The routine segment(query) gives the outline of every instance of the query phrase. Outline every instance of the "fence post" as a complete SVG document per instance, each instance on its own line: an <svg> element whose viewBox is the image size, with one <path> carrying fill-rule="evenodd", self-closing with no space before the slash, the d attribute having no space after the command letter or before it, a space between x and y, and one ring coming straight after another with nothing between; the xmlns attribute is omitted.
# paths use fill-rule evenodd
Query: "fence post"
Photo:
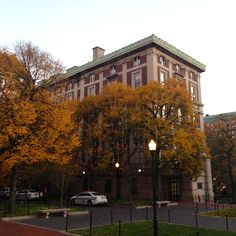
<svg viewBox="0 0 236 236"><path fill-rule="evenodd" d="M113 211L111 207L111 225L113 225Z"/></svg>
<svg viewBox="0 0 236 236"><path fill-rule="evenodd" d="M148 221L148 207L146 207L146 221Z"/></svg>
<svg viewBox="0 0 236 236"><path fill-rule="evenodd" d="M66 217L66 233L68 230L68 218L69 216L67 211L66 213L63 214L65 214L64 217Z"/></svg>
<svg viewBox="0 0 236 236"><path fill-rule="evenodd" d="M130 223L132 223L132 205L130 208Z"/></svg>
<svg viewBox="0 0 236 236"><path fill-rule="evenodd" d="M92 236L92 212L90 212L90 223L89 232L89 236Z"/></svg>
<svg viewBox="0 0 236 236"><path fill-rule="evenodd" d="M207 198L205 198L205 207L206 213L208 211L207 200Z"/></svg>
<svg viewBox="0 0 236 236"><path fill-rule="evenodd" d="M196 212L198 213L199 212L198 203L196 201Z"/></svg>
<svg viewBox="0 0 236 236"><path fill-rule="evenodd" d="M117 235L121 236L121 220L119 220L119 234Z"/></svg>
<svg viewBox="0 0 236 236"><path fill-rule="evenodd" d="M168 208L168 223L170 224L171 223L170 216L170 208Z"/></svg>
<svg viewBox="0 0 236 236"><path fill-rule="evenodd" d="M195 212L195 224L197 231L197 236L199 236L198 225L197 212Z"/></svg>
<svg viewBox="0 0 236 236"><path fill-rule="evenodd" d="M217 210L217 214L219 217L219 203L217 201L217 206L216 204Z"/></svg>
<svg viewBox="0 0 236 236"><path fill-rule="evenodd" d="M229 226L228 219L228 215L226 215L226 227L227 233L229 230Z"/></svg>

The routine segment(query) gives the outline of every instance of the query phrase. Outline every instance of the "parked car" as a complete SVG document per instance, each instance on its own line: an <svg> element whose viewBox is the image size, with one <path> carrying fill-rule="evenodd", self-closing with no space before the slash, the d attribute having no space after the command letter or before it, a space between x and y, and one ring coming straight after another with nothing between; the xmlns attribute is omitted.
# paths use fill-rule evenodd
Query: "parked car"
<svg viewBox="0 0 236 236"><path fill-rule="evenodd" d="M24 189L26 190L21 190L16 193L16 199L19 200L29 200L38 199L43 196L42 195L40 192L39 192L32 189Z"/></svg>
<svg viewBox="0 0 236 236"><path fill-rule="evenodd" d="M102 204L107 204L107 197L103 194L97 192L89 191L85 191L87 192L82 192L72 197L71 198L71 204L78 205L90 205L88 206Z"/></svg>
<svg viewBox="0 0 236 236"><path fill-rule="evenodd" d="M2 187L4 188L0 188L0 198L8 198L10 195L10 188L8 187Z"/></svg>

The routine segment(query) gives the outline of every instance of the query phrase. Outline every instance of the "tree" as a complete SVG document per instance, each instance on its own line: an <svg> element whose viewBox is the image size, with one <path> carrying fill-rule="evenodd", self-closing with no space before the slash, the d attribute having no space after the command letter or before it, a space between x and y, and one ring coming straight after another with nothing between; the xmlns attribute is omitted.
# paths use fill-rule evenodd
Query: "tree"
<svg viewBox="0 0 236 236"><path fill-rule="evenodd" d="M157 144L157 155L160 155L161 150L161 163L157 163L158 168L162 164L162 171L173 168L173 164L178 164L178 167L181 173L194 177L199 175L202 169L203 161L205 157L204 153L207 151L204 144L204 134L198 129L197 125L199 125L196 121L193 111L191 98L185 86L184 82L169 78L165 84L161 84L154 82L142 87L137 90L138 96L137 100L140 107L140 111L143 122L143 133L146 141L153 139Z"/></svg>
<svg viewBox="0 0 236 236"><path fill-rule="evenodd" d="M0 55L0 72L1 78L0 89L0 130L0 160L1 170L5 172L10 171L11 175L10 188L11 186L10 199L10 212L15 211L15 197L17 169L23 165L46 161L64 163L68 163L74 150L78 145L77 128L76 124L72 121L72 117L75 105L71 103L54 104L51 100L47 91L36 83L48 77L52 76L54 72L59 72L62 68L58 62L54 62L49 54L43 52L30 43L21 43L16 46L14 54L3 50Z"/></svg>
<svg viewBox="0 0 236 236"><path fill-rule="evenodd" d="M201 172L206 150L204 143L204 135L198 128L197 118L193 114L191 98L186 89L184 83L170 78L165 85L154 83L150 83L135 90L127 87L123 84L115 83L106 87L101 94L95 97L90 97L81 102L78 109L80 120L83 124L82 134L81 141L86 139L87 149L94 150L85 154L86 158L93 158L88 154L100 149L107 155L101 155L97 162L105 162L108 168L114 167L114 164L117 160L125 171L130 173L131 167L131 157L136 153L141 151L144 163L146 161L144 157L148 140L153 139L158 143L158 151L162 151L162 159L160 167L164 171L173 171L173 165L178 164L179 171L193 177L198 176Z"/></svg>
<svg viewBox="0 0 236 236"><path fill-rule="evenodd" d="M210 153L212 157L212 168L214 177L218 180L218 185L221 185L220 180L221 180L223 185L228 185L229 187L232 200L236 201L235 190L234 184L235 186L236 162L236 116L227 115L227 114L225 115L221 115L217 118L205 123L205 129L207 140L208 147L210 148Z"/></svg>

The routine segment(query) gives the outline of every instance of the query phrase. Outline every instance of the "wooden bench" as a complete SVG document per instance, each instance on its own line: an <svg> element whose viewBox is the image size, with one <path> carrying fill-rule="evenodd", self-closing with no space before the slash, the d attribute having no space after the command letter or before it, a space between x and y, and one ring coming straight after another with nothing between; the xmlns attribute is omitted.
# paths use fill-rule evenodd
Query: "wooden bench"
<svg viewBox="0 0 236 236"><path fill-rule="evenodd" d="M44 214L46 215L46 219L48 219L50 214L64 214L65 217L70 210L71 212L71 209L67 208L55 208L57 209L53 209L39 210L38 213L40 215L44 215Z"/></svg>

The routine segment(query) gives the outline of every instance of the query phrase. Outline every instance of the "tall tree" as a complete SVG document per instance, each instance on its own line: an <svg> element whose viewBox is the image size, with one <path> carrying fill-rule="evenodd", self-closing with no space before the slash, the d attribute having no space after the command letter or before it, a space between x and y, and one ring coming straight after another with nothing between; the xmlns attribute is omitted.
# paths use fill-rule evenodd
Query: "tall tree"
<svg viewBox="0 0 236 236"><path fill-rule="evenodd" d="M236 159L236 115L222 115L205 123L205 129L207 140L208 147L210 148L210 153L212 157L212 168L214 177L219 181L220 179L225 185L229 186L231 197L233 201L236 201L235 191ZM227 173L227 175L224 174Z"/></svg>
<svg viewBox="0 0 236 236"><path fill-rule="evenodd" d="M193 113L191 98L187 90L184 82L173 79L168 79L165 85L154 82L142 87L137 90L138 96L137 100L139 104L141 115L143 122L143 130L146 140L153 139L157 144L157 155L160 155L160 149L161 151L161 163L167 168L173 166L173 163L178 163L181 172L193 176L198 176L202 168L204 156L203 154L206 150L204 143L204 136L197 126L197 123Z"/></svg>
<svg viewBox="0 0 236 236"><path fill-rule="evenodd" d="M11 178L10 185L11 189L10 196L10 210L12 213L15 209L15 197L17 169L22 165L48 160L48 161L66 163L70 160L73 150L78 144L78 138L76 135L76 124L71 120L74 104L63 103L59 105L52 102L47 91L44 91L43 87L37 84L40 80L44 80L47 76L51 76L55 72L59 72L62 67L56 62L52 60L50 55L41 51L30 43L23 43L16 46L15 54L5 51L0 52L0 81L0 118L0 163L2 171L11 171Z"/></svg>

